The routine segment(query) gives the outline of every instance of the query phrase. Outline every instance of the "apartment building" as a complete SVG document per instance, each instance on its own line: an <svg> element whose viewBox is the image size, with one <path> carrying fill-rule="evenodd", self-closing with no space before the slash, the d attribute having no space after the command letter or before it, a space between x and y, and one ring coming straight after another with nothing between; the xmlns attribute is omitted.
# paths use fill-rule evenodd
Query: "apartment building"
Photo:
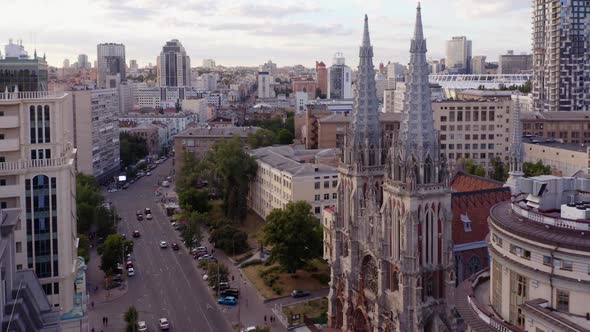
<svg viewBox="0 0 590 332"><path fill-rule="evenodd" d="M329 265L332 263L334 254L333 245L334 241L333 236L334 232L333 231L336 225L337 216L336 215L336 211L334 206L328 206L323 209L321 217L323 229L323 259L327 261Z"/></svg>
<svg viewBox="0 0 590 332"><path fill-rule="evenodd" d="M119 129L121 133L128 133L129 135L141 137L146 141L149 155L153 155L158 156L162 151L164 147L159 137L159 126L156 124L145 123L125 122L119 122Z"/></svg>
<svg viewBox="0 0 590 332"><path fill-rule="evenodd" d="M0 93L0 209L15 208L22 210L21 218L14 229L15 247L15 267L17 271L32 269L39 279L51 306L67 317L81 317L85 315L86 294L85 283L77 284L77 277L84 278L83 263L77 260L76 211L75 199L76 195L75 166L76 150L74 146L74 122L72 110L72 99L68 93L38 92ZM79 301L74 301L75 297L79 297Z"/></svg>
<svg viewBox="0 0 590 332"><path fill-rule="evenodd" d="M257 175L250 187L248 203L250 208L264 219L274 209L283 209L289 202L302 200L308 202L312 206L312 211L319 220L323 209L330 206L335 206L337 197L338 174L335 167L338 159L336 151L332 149L316 150L295 148L290 146L279 146L275 147L265 147L249 151L250 155L255 159L258 165Z"/></svg>
<svg viewBox="0 0 590 332"><path fill-rule="evenodd" d="M182 168L184 161L184 153L188 152L192 154L198 159L204 158L207 152L216 142L231 138L237 134L244 143L246 150L247 148L246 141L249 135L254 133L260 128L256 127L208 127L204 128L192 127L174 136L174 149L175 153L174 162L176 173L179 173Z"/></svg>
<svg viewBox="0 0 590 332"><path fill-rule="evenodd" d="M190 112L177 112L174 110L166 110L161 112L156 111L142 112L130 112L120 117L119 116L119 121L129 121L137 123L160 123L166 125L169 129L165 138L166 144L173 144L173 136L183 131L191 124L197 122L197 114Z"/></svg>
<svg viewBox="0 0 590 332"><path fill-rule="evenodd" d="M580 171L587 174L590 166L589 149L589 145L574 143L563 143L553 139L547 139L540 137L533 136L523 138L524 154L524 161L534 163L542 161L544 165L550 166L553 175L564 176L572 176Z"/></svg>
<svg viewBox="0 0 590 332"><path fill-rule="evenodd" d="M113 177L119 172L120 164L120 150L118 116L119 112L119 97L117 88L105 89L71 91L72 97L72 110L74 122L74 145L78 150L76 161L76 168L78 172L94 176L100 181Z"/></svg>
<svg viewBox="0 0 590 332"><path fill-rule="evenodd" d="M440 131L441 152L446 154L450 166L455 167L459 159L472 159L474 163L491 170L491 159L498 157L503 161L507 162L510 134L512 130L512 119L511 112L513 104L510 99L482 99L478 100L447 100L432 102L435 126Z"/></svg>
<svg viewBox="0 0 590 332"><path fill-rule="evenodd" d="M590 143L590 113L583 111L571 111L567 112L521 112L521 121L523 125L523 134L543 137L557 139L565 143L582 143L586 144Z"/></svg>

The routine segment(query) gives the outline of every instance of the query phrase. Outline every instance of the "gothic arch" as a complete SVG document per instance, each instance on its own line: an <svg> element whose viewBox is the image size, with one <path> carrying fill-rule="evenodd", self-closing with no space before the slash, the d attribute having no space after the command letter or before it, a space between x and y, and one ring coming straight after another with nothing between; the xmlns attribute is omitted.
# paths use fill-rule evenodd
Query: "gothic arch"
<svg viewBox="0 0 590 332"><path fill-rule="evenodd" d="M433 181L433 163L431 158L428 154L424 164L424 182L425 184L432 183Z"/></svg>
<svg viewBox="0 0 590 332"><path fill-rule="evenodd" d="M375 259L370 255L368 255L363 258L361 266L361 272L363 276L364 286L365 289L371 291L375 295L379 294L378 280L379 272L378 267Z"/></svg>
<svg viewBox="0 0 590 332"><path fill-rule="evenodd" d="M343 327L344 307L342 299L338 298L335 305L336 309L336 315L335 320L332 327L337 329L341 329Z"/></svg>
<svg viewBox="0 0 590 332"><path fill-rule="evenodd" d="M356 332L369 332L372 330L370 325L369 320L364 310L360 308L357 308L354 313L353 322L353 331Z"/></svg>

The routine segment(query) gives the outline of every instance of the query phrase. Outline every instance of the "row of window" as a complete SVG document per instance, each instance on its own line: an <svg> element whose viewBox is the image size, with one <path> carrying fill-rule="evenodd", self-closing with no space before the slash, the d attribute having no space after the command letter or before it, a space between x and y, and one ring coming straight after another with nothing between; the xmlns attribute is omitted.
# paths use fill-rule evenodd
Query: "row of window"
<svg viewBox="0 0 590 332"><path fill-rule="evenodd" d="M454 150L456 145L456 149L459 150L465 149L466 150L475 149L473 150L479 149L486 150L484 149L494 150L495 148L495 144L488 144L482 143L478 145L477 143L469 144L471 143L468 143L464 144L448 144L448 146L445 144L441 144L441 150Z"/></svg>
<svg viewBox="0 0 590 332"><path fill-rule="evenodd" d="M323 186L323 188L330 188L330 181L324 181ZM315 182L314 184L314 188L316 189L320 189L321 187L321 182ZM332 188L336 188L338 183L338 180L332 180Z"/></svg>
<svg viewBox="0 0 590 332"><path fill-rule="evenodd" d="M455 153L449 153L448 156L448 160L460 159L464 158L477 159L484 159L488 158L492 159L497 155L494 153Z"/></svg>
<svg viewBox="0 0 590 332"><path fill-rule="evenodd" d="M450 111L447 116L440 116L440 122L449 122L478 121L495 121L495 111L455 111Z"/></svg>
<svg viewBox="0 0 590 332"><path fill-rule="evenodd" d="M330 199L330 195L329 193L325 193L323 197L324 200L328 200ZM321 195L317 194L316 194L314 198L315 201L320 201L321 199ZM337 199L337 193L333 193L332 195L332 199Z"/></svg>
<svg viewBox="0 0 590 332"><path fill-rule="evenodd" d="M455 140L455 138L459 141L463 140L463 136L465 140L486 140L486 137L490 140L494 140L495 136L494 134L489 134L486 136L486 134L472 134L474 135L468 134L457 134L455 137L455 134L450 134L449 137L450 140ZM447 140L447 135L443 134L440 137L441 141ZM499 137L502 135L498 134L497 136Z"/></svg>

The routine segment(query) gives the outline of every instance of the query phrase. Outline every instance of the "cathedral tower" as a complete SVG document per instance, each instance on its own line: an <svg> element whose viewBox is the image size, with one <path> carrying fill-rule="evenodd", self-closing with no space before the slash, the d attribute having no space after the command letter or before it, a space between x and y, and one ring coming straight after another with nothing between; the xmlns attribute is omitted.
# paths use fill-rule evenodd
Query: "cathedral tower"
<svg viewBox="0 0 590 332"><path fill-rule="evenodd" d="M519 97L517 96L513 117L513 127L511 140L511 144L509 150L509 177L505 185L511 188L512 195L520 193L519 184L520 178L524 177L523 166L524 156L524 152L522 140L522 124L520 118L520 112L521 110Z"/></svg>

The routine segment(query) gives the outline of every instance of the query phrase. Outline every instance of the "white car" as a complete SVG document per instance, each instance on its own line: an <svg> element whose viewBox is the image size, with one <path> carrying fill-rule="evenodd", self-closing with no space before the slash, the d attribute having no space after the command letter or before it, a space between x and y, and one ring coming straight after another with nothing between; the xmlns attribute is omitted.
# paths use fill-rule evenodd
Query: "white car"
<svg viewBox="0 0 590 332"><path fill-rule="evenodd" d="M148 331L148 329L147 325L145 321L139 321L137 324L138 329L136 330L140 332L144 332Z"/></svg>
<svg viewBox="0 0 590 332"><path fill-rule="evenodd" d="M160 248L167 248L168 246L167 242L165 241L160 241Z"/></svg>
<svg viewBox="0 0 590 332"><path fill-rule="evenodd" d="M146 214L146 219L148 220L152 220L153 216L152 218L152 214L148 214L150 213Z"/></svg>
<svg viewBox="0 0 590 332"><path fill-rule="evenodd" d="M249 332L256 331L257 327L255 326L249 326L251 327L247 327L239 331L242 332Z"/></svg>
<svg viewBox="0 0 590 332"><path fill-rule="evenodd" d="M158 323L160 330L169 330L170 326L170 324L167 318L160 318Z"/></svg>
<svg viewBox="0 0 590 332"><path fill-rule="evenodd" d="M151 176L152 175L151 172L147 172L146 174L147 176Z"/></svg>
<svg viewBox="0 0 590 332"><path fill-rule="evenodd" d="M134 276L135 274L134 268L132 267L131 267L127 269L127 275L130 276Z"/></svg>
<svg viewBox="0 0 590 332"><path fill-rule="evenodd" d="M208 274L204 274L202 278L205 282L206 281L208 280Z"/></svg>

